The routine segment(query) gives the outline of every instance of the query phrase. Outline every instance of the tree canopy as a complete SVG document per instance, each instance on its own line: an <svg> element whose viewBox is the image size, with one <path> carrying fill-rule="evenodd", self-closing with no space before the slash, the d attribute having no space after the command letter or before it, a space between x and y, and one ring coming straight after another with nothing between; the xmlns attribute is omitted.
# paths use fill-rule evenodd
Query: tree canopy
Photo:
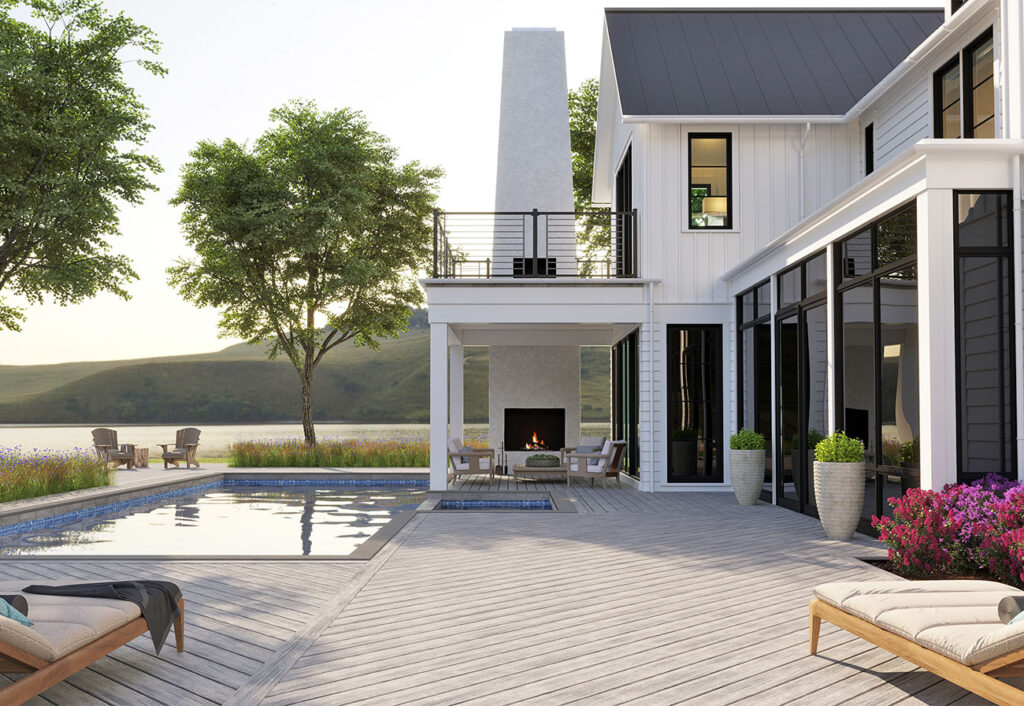
<svg viewBox="0 0 1024 706"><path fill-rule="evenodd" d="M594 211L592 200L593 166L595 148L599 84L596 79L586 79L575 89L570 89L568 96L570 139L574 202L575 211ZM582 227L578 233L578 245L582 252L580 274L585 277L591 274L593 263L607 257L611 242L611 232L606 218L587 216L580 219Z"/></svg>
<svg viewBox="0 0 1024 706"><path fill-rule="evenodd" d="M124 62L132 61L153 75L163 75L166 69L148 57L156 55L160 46L152 31L122 14L111 16L94 0L32 0L21 7L31 10L32 21L19 21L10 14L20 5L12 0L0 0L0 329L18 329L25 312L4 298L14 294L36 304L48 296L61 304L73 303L107 290L127 299L126 282L137 277L126 258L113 253L107 237L118 233L118 202L137 203L152 186L147 176L160 170L157 160L138 151L151 129L146 109L124 76Z"/></svg>
<svg viewBox="0 0 1024 706"><path fill-rule="evenodd" d="M219 326L223 335L240 337L253 344L269 342L271 358L284 353L299 374L303 392L303 425L307 443L315 443L311 402L313 371L327 352L347 341L378 348L376 338L397 336L407 327L411 308L424 300L415 276L425 268L432 254L431 216L442 171L412 162L402 165L386 137L373 131L361 113L347 109L322 112L312 103L293 102L270 112L274 125L251 146L232 141L199 143L183 169L181 186L172 204L184 206L181 224L197 257L177 263L168 270L172 284L192 303L223 309Z"/></svg>

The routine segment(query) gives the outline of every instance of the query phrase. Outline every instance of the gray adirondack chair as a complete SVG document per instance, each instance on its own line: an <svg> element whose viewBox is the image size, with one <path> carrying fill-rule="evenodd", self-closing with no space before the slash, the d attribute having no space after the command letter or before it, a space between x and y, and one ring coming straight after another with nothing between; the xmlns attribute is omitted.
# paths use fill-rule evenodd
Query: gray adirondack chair
<svg viewBox="0 0 1024 706"><path fill-rule="evenodd" d="M116 469L123 463L129 469L134 468L134 444L128 444L118 445L117 431L107 428L95 428L92 432L94 446L100 459L108 463L112 463Z"/></svg>
<svg viewBox="0 0 1024 706"><path fill-rule="evenodd" d="M186 461L186 468L190 468L193 464L198 468L197 451L200 434L200 429L191 427L177 430L176 435L176 440L174 444L159 444L163 451L162 456L165 470L171 462L176 468L180 467L180 461Z"/></svg>

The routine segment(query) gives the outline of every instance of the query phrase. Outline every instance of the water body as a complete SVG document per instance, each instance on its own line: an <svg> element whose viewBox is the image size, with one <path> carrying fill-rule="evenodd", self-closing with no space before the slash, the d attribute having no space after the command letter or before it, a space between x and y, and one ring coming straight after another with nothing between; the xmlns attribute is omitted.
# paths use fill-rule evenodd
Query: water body
<svg viewBox="0 0 1024 706"><path fill-rule="evenodd" d="M70 450L76 448L92 449L91 430L98 425L72 426L0 425L0 447L20 446L23 451L30 452L34 449ZM216 457L224 455L231 442L246 440L277 440L303 438L301 423L286 424L197 425L202 431L199 450L199 457ZM348 424L316 423L316 431L319 440L375 439L425 441L429 439L429 424ZM118 442L150 447L152 456L158 449L157 444L174 442L177 426L155 425L103 425L118 430ZM467 438L486 439L488 431L487 424L466 424L465 433ZM589 434L608 435L610 424L583 424L583 432Z"/></svg>

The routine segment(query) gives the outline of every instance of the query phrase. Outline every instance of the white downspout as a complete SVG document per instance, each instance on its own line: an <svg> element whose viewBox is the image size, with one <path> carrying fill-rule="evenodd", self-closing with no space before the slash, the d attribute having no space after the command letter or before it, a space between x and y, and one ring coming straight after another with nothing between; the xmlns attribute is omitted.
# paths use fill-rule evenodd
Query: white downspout
<svg viewBox="0 0 1024 706"><path fill-rule="evenodd" d="M649 491L654 492L656 486L654 477L655 469L654 459L655 455L655 433L654 429L655 399L654 372L655 357L654 352L654 337L653 332L654 328L653 313L653 282L646 282L647 296L647 322L648 326L647 337L647 344L649 360L648 365L648 427L647 431L648 443L648 451L651 462L650 470L648 474L649 480Z"/></svg>
<svg viewBox="0 0 1024 706"><path fill-rule="evenodd" d="M1022 318L1024 307L1024 296L1021 279L1024 241L1022 243L1022 210L1021 205L1022 195L1022 158L1019 153L1012 157L1012 220L1014 251L1013 255L1014 277L1015 284L1014 291L1014 320L1016 372L1016 406L1017 428L1016 433L1018 461L1018 478L1024 470L1024 434L1021 430L1024 423L1024 322Z"/></svg>
<svg viewBox="0 0 1024 706"><path fill-rule="evenodd" d="M807 122L804 127L798 152L798 222L802 221L804 217L804 168L805 146L811 130L811 123Z"/></svg>

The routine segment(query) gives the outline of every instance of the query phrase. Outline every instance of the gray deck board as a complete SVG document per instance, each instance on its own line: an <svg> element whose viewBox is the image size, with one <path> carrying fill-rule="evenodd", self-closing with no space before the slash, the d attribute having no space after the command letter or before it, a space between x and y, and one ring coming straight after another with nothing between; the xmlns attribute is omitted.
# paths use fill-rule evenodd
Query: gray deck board
<svg viewBox="0 0 1024 706"><path fill-rule="evenodd" d="M125 576L170 578L181 585L187 601L186 655L177 655L170 646L157 658L146 635L43 694L34 704L178 704L237 703L601 704L980 704L964 691L827 624L823 626L819 657L807 657L807 604L812 586L822 581L888 578L887 574L856 559L879 552L872 542L840 543L827 540L816 521L772 506L739 507L730 493L642 494L628 488L567 487L560 480L518 481L504 476L493 486L480 477L460 479L455 488L476 491L557 491L568 494L579 513L452 512L420 515L371 562L149 561L7 561L0 565L0 581L53 582L94 581Z"/></svg>

